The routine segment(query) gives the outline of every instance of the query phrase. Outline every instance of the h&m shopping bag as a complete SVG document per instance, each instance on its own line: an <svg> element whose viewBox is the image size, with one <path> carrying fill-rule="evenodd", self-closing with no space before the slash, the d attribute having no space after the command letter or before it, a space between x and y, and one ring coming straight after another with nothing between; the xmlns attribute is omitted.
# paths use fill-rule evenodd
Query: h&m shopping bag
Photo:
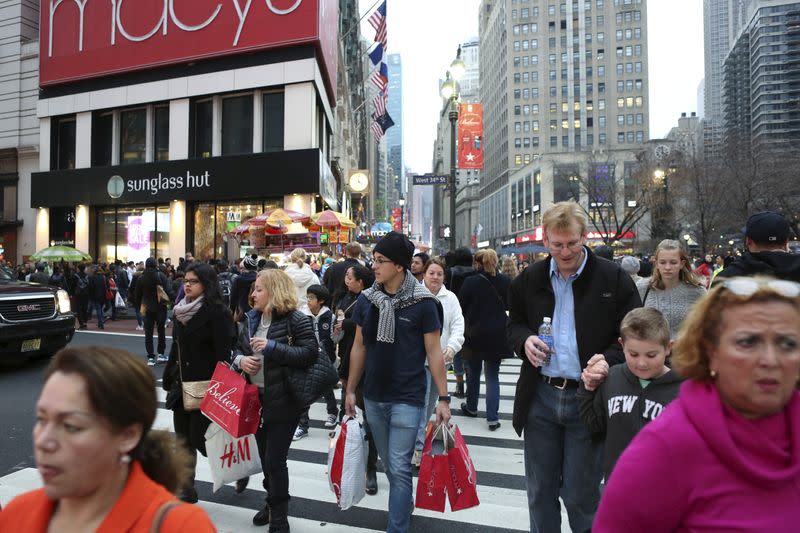
<svg viewBox="0 0 800 533"><path fill-rule="evenodd" d="M215 423L210 423L205 435L207 456L210 464L213 482L213 491L215 492L223 485L261 472L261 463L255 437L252 433L239 438L233 437Z"/></svg>
<svg viewBox="0 0 800 533"><path fill-rule="evenodd" d="M445 508L446 492L450 477L447 452L453 444L451 435L447 432L445 427L443 423L427 432L420 465L415 503L415 507L444 513Z"/></svg>
<svg viewBox="0 0 800 533"><path fill-rule="evenodd" d="M336 496L340 509L345 510L357 504L365 495L366 465L368 449L365 433L361 425L357 419L347 416L337 428L335 434L331 440L328 455L328 475L330 488Z"/></svg>
<svg viewBox="0 0 800 533"><path fill-rule="evenodd" d="M200 407L202 413L234 437L239 437L250 434L254 434L258 428L261 418L261 408L258 387L248 383L242 376L235 372L225 363L218 362L207 390Z"/></svg>
<svg viewBox="0 0 800 533"><path fill-rule="evenodd" d="M480 504L477 493L477 486L476 471L460 429L456 426L446 429L452 437L454 444L452 448L447 451L448 469L449 473L448 494L451 510L456 511L477 506Z"/></svg>

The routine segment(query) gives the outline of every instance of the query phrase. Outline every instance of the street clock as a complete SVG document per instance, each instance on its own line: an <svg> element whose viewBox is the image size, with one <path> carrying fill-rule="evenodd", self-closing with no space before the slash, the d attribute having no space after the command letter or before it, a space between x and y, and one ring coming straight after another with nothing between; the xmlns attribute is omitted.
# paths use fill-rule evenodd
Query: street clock
<svg viewBox="0 0 800 533"><path fill-rule="evenodd" d="M348 182L349 188L354 192L364 192L368 188L369 184L369 179L368 174L364 171L354 171L350 176Z"/></svg>

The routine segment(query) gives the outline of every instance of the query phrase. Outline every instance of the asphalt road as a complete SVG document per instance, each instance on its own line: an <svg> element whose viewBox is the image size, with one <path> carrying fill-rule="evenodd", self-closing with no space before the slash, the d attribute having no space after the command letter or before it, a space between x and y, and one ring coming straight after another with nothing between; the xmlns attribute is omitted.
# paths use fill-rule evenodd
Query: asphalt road
<svg viewBox="0 0 800 533"><path fill-rule="evenodd" d="M21 366L9 367L0 367L0 401L2 416L0 416L0 437L2 441L0 448L0 477L26 467L35 467L32 450L31 434L34 422L35 407L42 385L42 378L50 357L33 359ZM91 332L77 332L69 346L106 345L127 350L145 359L144 341L143 337ZM163 365L154 368L157 380L161 375Z"/></svg>

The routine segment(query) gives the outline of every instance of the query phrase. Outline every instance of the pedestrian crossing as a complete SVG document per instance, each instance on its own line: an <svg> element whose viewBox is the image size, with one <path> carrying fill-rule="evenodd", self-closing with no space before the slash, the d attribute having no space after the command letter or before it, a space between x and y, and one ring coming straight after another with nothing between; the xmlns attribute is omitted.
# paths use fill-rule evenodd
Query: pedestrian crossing
<svg viewBox="0 0 800 533"><path fill-rule="evenodd" d="M477 471L480 506L462 511L441 513L415 509L411 524L411 532L472 533L513 533L529 530L528 509L524 475L523 442L513 431L511 423L514 390L520 364L520 360L505 360L501 366L500 383L500 418L503 424L497 431L489 432L485 418L485 399L482 393L479 399L479 418L471 418L460 416L460 399L453 398L452 406L453 422L459 426L467 444ZM337 533L370 533L384 531L388 514L388 483L384 473L378 473L379 493L374 496L365 496L358 505L346 511L339 510L327 481L327 453L329 445L329 432L322 424L326 414L324 402L317 402L310 409L311 426L308 437L292 443L288 459L291 499L289 510L291 528L294 533L316 532ZM261 475L251 477L248 489L237 495L231 486L225 486L216 493L212 492L212 477L207 459L198 457L196 484L201 504L221 533L262 531L266 528L252 526L252 517L263 505L265 495ZM40 486L41 480L35 468L24 468L0 479L0 502L5 504L16 495ZM165 393L158 388L160 402L154 428L172 431L172 414L163 405ZM562 529L568 531L566 514L562 513ZM448 375L450 390L455 388L454 376Z"/></svg>

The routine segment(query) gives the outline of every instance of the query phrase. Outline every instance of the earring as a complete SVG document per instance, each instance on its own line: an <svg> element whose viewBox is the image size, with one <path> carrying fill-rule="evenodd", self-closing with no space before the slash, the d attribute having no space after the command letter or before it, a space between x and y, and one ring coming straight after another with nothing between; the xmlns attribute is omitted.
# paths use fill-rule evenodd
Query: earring
<svg viewBox="0 0 800 533"><path fill-rule="evenodd" d="M710 372L710 376L712 379L716 378L717 374L718 373L714 370L711 370Z"/></svg>
<svg viewBox="0 0 800 533"><path fill-rule="evenodd" d="M131 456L127 454L123 454L119 459L120 465L126 465L130 464L132 460Z"/></svg>

